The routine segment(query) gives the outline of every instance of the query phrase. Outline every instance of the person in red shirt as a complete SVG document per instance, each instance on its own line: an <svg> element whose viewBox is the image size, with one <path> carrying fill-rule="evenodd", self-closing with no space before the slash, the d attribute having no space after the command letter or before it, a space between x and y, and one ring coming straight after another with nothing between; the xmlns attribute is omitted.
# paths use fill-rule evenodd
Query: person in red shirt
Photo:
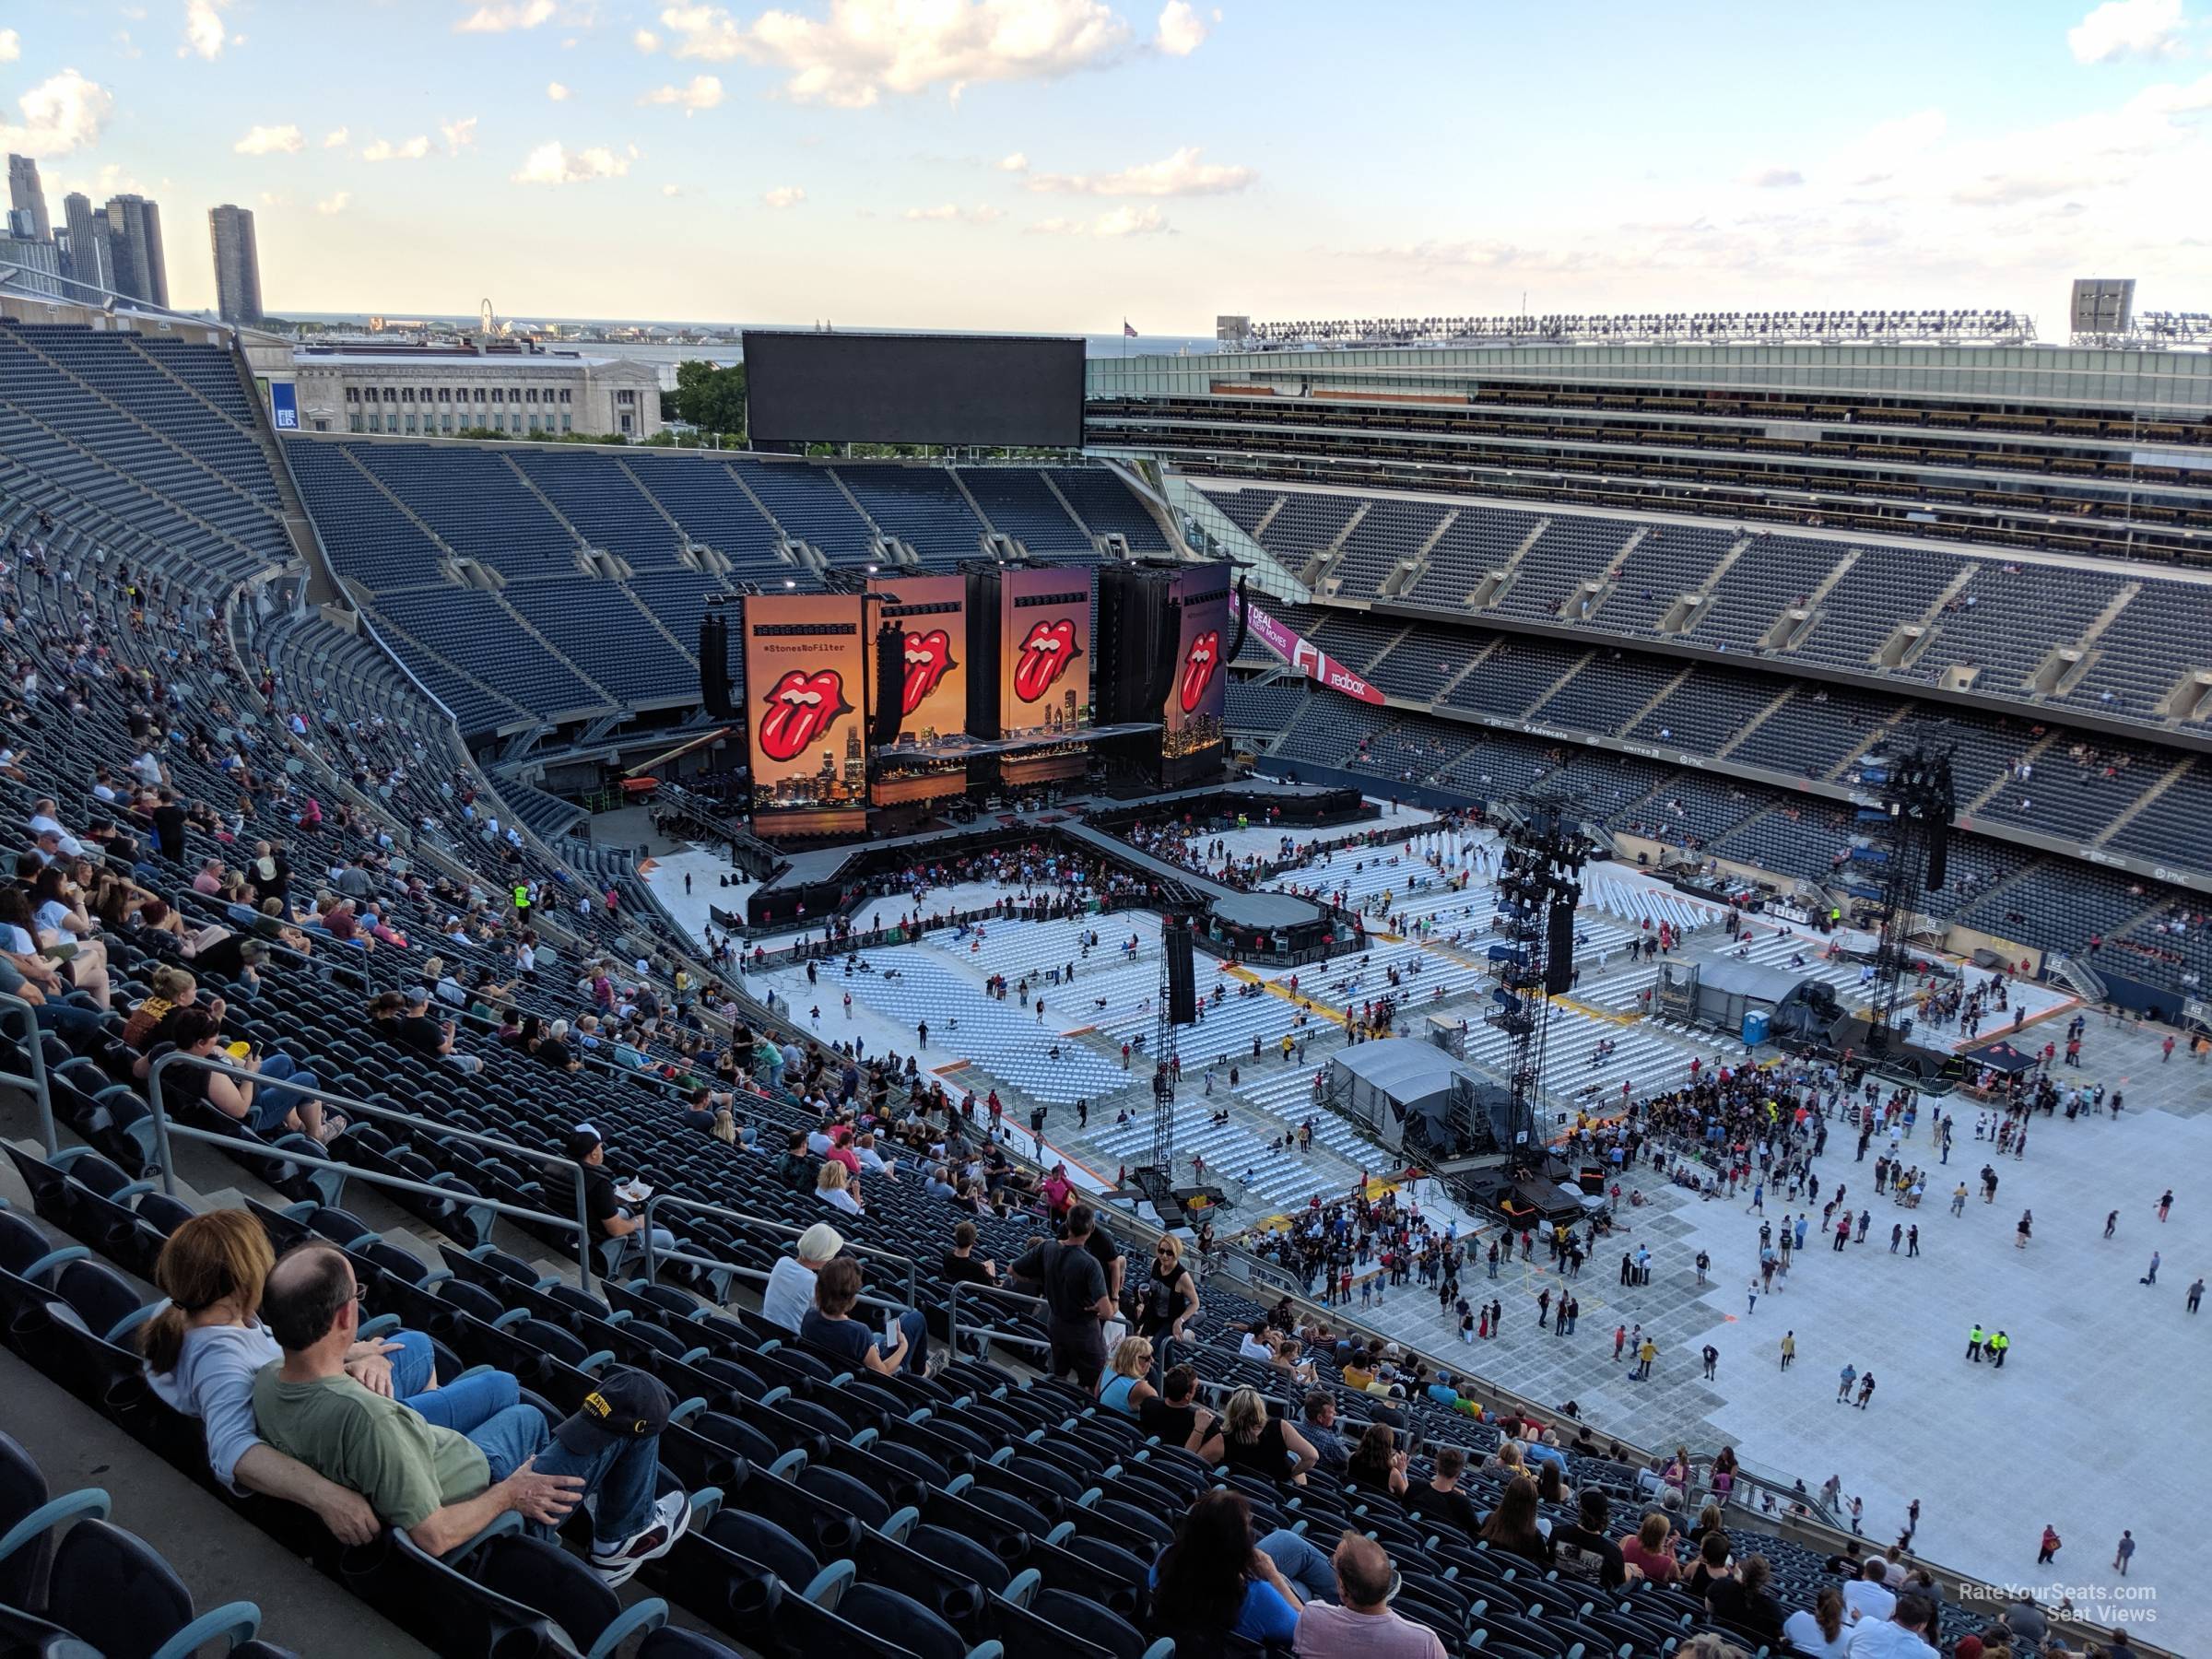
<svg viewBox="0 0 2212 1659"><path fill-rule="evenodd" d="M1645 1516L1637 1533L1619 1540L1624 1565L1638 1569L1648 1582L1662 1585L1673 1583L1679 1571L1674 1552L1671 1523L1664 1513L1654 1512Z"/></svg>

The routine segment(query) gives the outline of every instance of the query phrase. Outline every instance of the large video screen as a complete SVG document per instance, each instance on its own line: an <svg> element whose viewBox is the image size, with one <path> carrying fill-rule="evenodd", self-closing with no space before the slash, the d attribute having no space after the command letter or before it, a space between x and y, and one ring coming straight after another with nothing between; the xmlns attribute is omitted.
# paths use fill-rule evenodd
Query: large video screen
<svg viewBox="0 0 2212 1659"><path fill-rule="evenodd" d="M743 335L749 433L755 445L771 447L819 441L1075 449L1081 446L1085 343L1074 338L747 331Z"/></svg>
<svg viewBox="0 0 2212 1659"><path fill-rule="evenodd" d="M859 595L791 594L750 596L744 601L744 677L754 812L763 829L777 814L804 815L805 833L827 833L865 824L865 644Z"/></svg>
<svg viewBox="0 0 2212 1659"><path fill-rule="evenodd" d="M1002 735L1011 737L1075 730L1091 725L1091 602L1088 573L1080 570L1035 569L1006 571L1000 584L1000 721Z"/></svg>
<svg viewBox="0 0 2212 1659"><path fill-rule="evenodd" d="M1230 578L1226 567L1193 570L1177 575L1173 595L1181 606L1176 669L1161 711L1165 733L1165 751L1171 758L1199 752L1222 743L1228 677L1222 655L1232 634Z"/></svg>
<svg viewBox="0 0 2212 1659"><path fill-rule="evenodd" d="M957 575L879 577L870 579L869 591L884 597L877 617L900 628L904 633L900 739L926 747L964 731L967 715L966 579Z"/></svg>

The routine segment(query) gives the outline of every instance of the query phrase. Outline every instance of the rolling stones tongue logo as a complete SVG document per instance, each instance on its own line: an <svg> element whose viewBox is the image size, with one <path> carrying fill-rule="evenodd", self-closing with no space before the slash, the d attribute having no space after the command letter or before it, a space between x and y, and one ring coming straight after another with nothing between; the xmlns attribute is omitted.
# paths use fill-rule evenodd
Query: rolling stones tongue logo
<svg viewBox="0 0 2212 1659"><path fill-rule="evenodd" d="M1034 704L1050 691L1078 652L1075 641L1075 623L1071 618L1035 622L1018 648L1014 672L1014 688L1019 701Z"/></svg>
<svg viewBox="0 0 2212 1659"><path fill-rule="evenodd" d="M830 668L810 674L795 669L785 672L762 699L766 712L760 716L758 735L760 752L779 762L791 761L825 735L837 717L853 712L842 695L841 674Z"/></svg>
<svg viewBox="0 0 2212 1659"><path fill-rule="evenodd" d="M1193 641L1186 655L1180 685L1180 706L1186 714L1196 711L1218 669L1219 655L1219 638L1217 631L1207 630L1197 636Z"/></svg>
<svg viewBox="0 0 2212 1659"><path fill-rule="evenodd" d="M904 638L904 674L901 706L902 714L911 715L935 688L947 672L955 665L950 655L947 631L938 628L925 634L908 632Z"/></svg>

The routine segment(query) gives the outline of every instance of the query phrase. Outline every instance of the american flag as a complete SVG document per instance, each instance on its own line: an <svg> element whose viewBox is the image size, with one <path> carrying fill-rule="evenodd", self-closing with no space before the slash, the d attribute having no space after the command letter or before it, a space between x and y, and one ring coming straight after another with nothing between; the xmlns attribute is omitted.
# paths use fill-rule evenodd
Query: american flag
<svg viewBox="0 0 2212 1659"><path fill-rule="evenodd" d="M1124 319L1123 329L1124 337L1131 338L1137 337L1138 331Z"/></svg>

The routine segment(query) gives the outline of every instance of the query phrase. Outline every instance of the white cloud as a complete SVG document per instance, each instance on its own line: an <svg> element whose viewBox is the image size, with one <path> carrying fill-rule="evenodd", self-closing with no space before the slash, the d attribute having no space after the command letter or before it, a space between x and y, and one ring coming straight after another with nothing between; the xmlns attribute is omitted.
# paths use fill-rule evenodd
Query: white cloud
<svg viewBox="0 0 2212 1659"><path fill-rule="evenodd" d="M2154 114L2194 113L2212 110L2212 74L2186 86L2167 83L2151 86L2132 100L2128 108L2138 112Z"/></svg>
<svg viewBox="0 0 2212 1659"><path fill-rule="evenodd" d="M566 184L621 176L629 171L631 157L620 155L603 146L571 151L557 139L542 143L529 154L520 170L512 175L512 182L525 184Z"/></svg>
<svg viewBox="0 0 2212 1659"><path fill-rule="evenodd" d="M501 3L481 5L453 26L455 32L497 33L535 29L552 19L558 10L554 0L505 0Z"/></svg>
<svg viewBox="0 0 2212 1659"><path fill-rule="evenodd" d="M19 33L13 29L0 29L0 63L8 63L18 61L21 55Z"/></svg>
<svg viewBox="0 0 2212 1659"><path fill-rule="evenodd" d="M979 225L993 222L1004 217L1004 210L991 205L978 205L971 207L963 207L951 202L932 206L906 209L902 217L909 221L951 222Z"/></svg>
<svg viewBox="0 0 2212 1659"><path fill-rule="evenodd" d="M834 0L825 18L772 9L743 27L721 5L672 6L659 14L678 55L721 62L741 57L787 71L783 92L793 100L851 108L873 105L884 92L909 94L944 87L955 100L970 84L1049 78L1112 62L1127 49L1130 30L1100 0Z"/></svg>
<svg viewBox="0 0 2212 1659"><path fill-rule="evenodd" d="M1760 189L1785 189L1802 185L1805 182L1804 174L1796 169L1780 166L1771 166L1749 170L1739 176L1738 182Z"/></svg>
<svg viewBox="0 0 2212 1659"><path fill-rule="evenodd" d="M1160 161L1133 166L1110 174L1039 174L1028 180L1028 189L1040 192L1099 195L1163 197L1232 194L1247 188L1257 176L1249 167L1205 163L1198 147L1184 147Z"/></svg>
<svg viewBox="0 0 2212 1659"><path fill-rule="evenodd" d="M58 158L96 141L113 108L113 97L104 87L83 76L74 68L66 68L22 94L17 101L23 116L20 124L0 119L0 150L15 151L35 158Z"/></svg>
<svg viewBox="0 0 2212 1659"><path fill-rule="evenodd" d="M304 147L304 139L300 130L296 124L253 125L233 147L235 154L256 156L279 153L297 153Z"/></svg>
<svg viewBox="0 0 2212 1659"><path fill-rule="evenodd" d="M457 153L473 146L478 121L477 117L473 116L441 124L441 132L449 153Z"/></svg>
<svg viewBox="0 0 2212 1659"><path fill-rule="evenodd" d="M339 191L330 197L317 202L314 206L317 213L325 216L335 216L345 212L351 200L350 192Z"/></svg>
<svg viewBox="0 0 2212 1659"><path fill-rule="evenodd" d="M286 193L263 191L258 195L258 206L264 208L274 208L278 209L288 208L291 205L291 197Z"/></svg>
<svg viewBox="0 0 2212 1659"><path fill-rule="evenodd" d="M2074 59L2082 64L2100 64L2133 58L2178 57L2184 50L2181 36L2185 27L2182 0L2109 0L2089 12L2066 35Z"/></svg>
<svg viewBox="0 0 2212 1659"><path fill-rule="evenodd" d="M546 94L549 100L557 102L568 100L572 94L570 88L557 81L547 83Z"/></svg>
<svg viewBox="0 0 2212 1659"><path fill-rule="evenodd" d="M683 194L680 186L674 183L666 183L661 186L660 194L665 197L672 198L678 197Z"/></svg>
<svg viewBox="0 0 2212 1659"><path fill-rule="evenodd" d="M418 135L396 145L386 139L374 139L359 154L363 161L376 163L396 160L419 160L430 154L430 143L427 135Z"/></svg>
<svg viewBox="0 0 2212 1659"><path fill-rule="evenodd" d="M696 76L687 86L665 85L640 97L639 103L647 105L682 108L688 114L716 107L724 101L724 92L722 81L713 75Z"/></svg>
<svg viewBox="0 0 2212 1659"><path fill-rule="evenodd" d="M1094 237L1113 238L1166 232L1169 229L1159 208L1155 206L1136 206L1125 205L1111 211L1093 222L1089 231Z"/></svg>
<svg viewBox="0 0 2212 1659"><path fill-rule="evenodd" d="M1030 164L1025 153L1018 151L1009 154L1001 159L997 165L999 171L1013 173L1019 173L1027 171Z"/></svg>
<svg viewBox="0 0 2212 1659"><path fill-rule="evenodd" d="M1210 32L1209 24L1200 17L1187 0L1169 0L1159 16L1153 46L1169 56L1184 57L1194 52ZM1217 21L1219 15L1218 11L1214 15Z"/></svg>
<svg viewBox="0 0 2212 1659"><path fill-rule="evenodd" d="M326 133L322 141L322 147L327 149L343 147L349 140L349 127L340 126Z"/></svg>
<svg viewBox="0 0 2212 1659"><path fill-rule="evenodd" d="M660 45L660 38L651 30L640 28L632 33L632 43L636 50L641 53L650 54L657 51Z"/></svg>
<svg viewBox="0 0 2212 1659"><path fill-rule="evenodd" d="M186 42L179 48L179 55L194 55L212 61L219 56L230 37L220 13L229 4L229 0L188 0L185 9L184 34Z"/></svg>
<svg viewBox="0 0 2212 1659"><path fill-rule="evenodd" d="M1158 206L1124 205L1092 220L1058 217L1032 222L1028 229L1031 233L1108 239L1116 239L1137 235L1169 233L1171 229Z"/></svg>
<svg viewBox="0 0 2212 1659"><path fill-rule="evenodd" d="M797 206L806 200L806 194L803 187L794 186L779 186L765 192L761 198L764 204L774 209L782 210Z"/></svg>

